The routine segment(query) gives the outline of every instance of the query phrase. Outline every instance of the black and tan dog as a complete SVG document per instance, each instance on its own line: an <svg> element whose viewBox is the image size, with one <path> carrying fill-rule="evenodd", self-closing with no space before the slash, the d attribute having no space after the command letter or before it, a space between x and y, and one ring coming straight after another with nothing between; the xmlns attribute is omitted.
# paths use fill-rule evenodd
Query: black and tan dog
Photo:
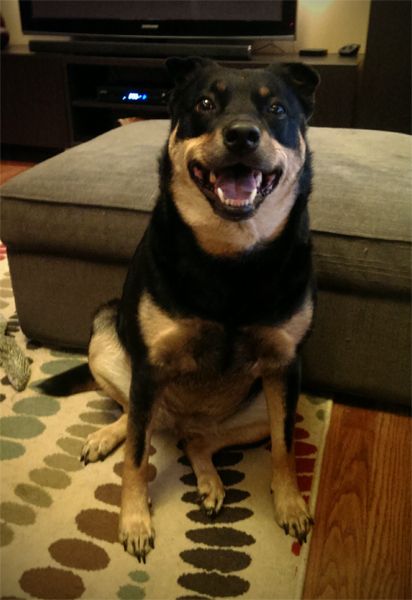
<svg viewBox="0 0 412 600"><path fill-rule="evenodd" d="M95 317L89 351L89 367L97 384L124 408L124 416L88 437L81 455L85 463L99 460L126 439L119 536L126 550L144 560L154 541L146 476L151 435L157 427L173 428L182 441L197 478L198 493L207 512L212 515L222 508L225 492L212 460L213 453L229 445L251 443L271 435L273 464L271 485L276 522L303 543L313 522L297 487L292 446L294 416L300 383L299 348L309 329L313 311L313 288L307 202L311 184L311 159L305 134L319 76L303 64L285 64L262 69L226 69L207 59L169 59L167 66L176 83L171 99L171 132L160 162L160 194L148 228L132 260L121 300L103 307ZM65 381L77 379L74 373L47 382L48 391L63 392Z"/></svg>

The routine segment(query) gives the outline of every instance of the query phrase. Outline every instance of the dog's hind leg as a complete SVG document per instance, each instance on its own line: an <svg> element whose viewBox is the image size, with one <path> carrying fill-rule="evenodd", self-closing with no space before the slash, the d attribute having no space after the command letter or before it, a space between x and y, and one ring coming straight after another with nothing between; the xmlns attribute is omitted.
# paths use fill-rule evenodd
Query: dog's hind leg
<svg viewBox="0 0 412 600"><path fill-rule="evenodd" d="M185 451L191 463L197 479L198 492L204 508L209 516L213 516L219 512L223 504L225 494L223 484L215 467L212 460L213 454L225 447L242 444L250 444L262 440L270 435L269 425L264 397L261 393L257 398L234 415L222 422L213 434L194 435L185 439Z"/></svg>
<svg viewBox="0 0 412 600"><path fill-rule="evenodd" d="M81 459L85 464L103 459L116 447L125 440L127 427L128 398L131 379L130 361L118 339L115 325L116 319L116 307L112 305L107 305L98 312L94 320L93 331L89 347L89 363L90 369L97 383L104 392L121 406L125 412L117 421L106 426L91 434L87 438L82 451Z"/></svg>

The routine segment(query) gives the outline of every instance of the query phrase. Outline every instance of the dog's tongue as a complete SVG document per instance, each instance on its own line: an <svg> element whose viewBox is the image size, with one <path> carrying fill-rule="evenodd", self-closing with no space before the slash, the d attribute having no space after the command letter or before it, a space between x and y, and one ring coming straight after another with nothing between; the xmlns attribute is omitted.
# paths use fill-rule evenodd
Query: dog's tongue
<svg viewBox="0 0 412 600"><path fill-rule="evenodd" d="M238 201L241 203L249 199L251 195L255 190L257 186L253 171L248 169L241 172L236 172L232 169L226 169L217 175L215 186L223 191L225 198L234 202Z"/></svg>

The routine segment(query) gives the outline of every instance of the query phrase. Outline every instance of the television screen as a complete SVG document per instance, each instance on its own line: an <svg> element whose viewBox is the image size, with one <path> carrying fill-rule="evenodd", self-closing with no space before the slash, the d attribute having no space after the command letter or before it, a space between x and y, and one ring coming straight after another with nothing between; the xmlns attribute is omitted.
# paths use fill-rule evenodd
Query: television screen
<svg viewBox="0 0 412 600"><path fill-rule="evenodd" d="M296 0L52 0L20 0L20 7L23 31L27 33L47 33L77 35L92 35L154 37L183 37L187 38L212 37L291 37L295 31Z"/></svg>

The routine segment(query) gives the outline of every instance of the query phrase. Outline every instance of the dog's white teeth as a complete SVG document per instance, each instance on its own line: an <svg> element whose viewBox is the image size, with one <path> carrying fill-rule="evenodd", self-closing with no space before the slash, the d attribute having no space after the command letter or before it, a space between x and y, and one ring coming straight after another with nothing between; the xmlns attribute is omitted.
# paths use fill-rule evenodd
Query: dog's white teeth
<svg viewBox="0 0 412 600"><path fill-rule="evenodd" d="M253 174L256 182L256 186L259 188L262 182L263 176L261 171L254 171L254 173Z"/></svg>
<svg viewBox="0 0 412 600"><path fill-rule="evenodd" d="M217 179L217 178L214 172L212 171L211 171L209 176L209 180L211 184L215 184Z"/></svg>
<svg viewBox="0 0 412 600"><path fill-rule="evenodd" d="M256 188L251 192L248 202L251 203L253 202L257 194L257 188Z"/></svg>
<svg viewBox="0 0 412 600"><path fill-rule="evenodd" d="M219 186L217 189L217 194L221 202L226 205L236 207L243 207L247 206L252 205L257 193L257 189L254 189L250 194L249 198L242 201L234 199L226 198L226 197L222 189Z"/></svg>
<svg viewBox="0 0 412 600"><path fill-rule="evenodd" d="M222 203L226 203L226 199L223 191L219 186L217 189L217 193Z"/></svg>

